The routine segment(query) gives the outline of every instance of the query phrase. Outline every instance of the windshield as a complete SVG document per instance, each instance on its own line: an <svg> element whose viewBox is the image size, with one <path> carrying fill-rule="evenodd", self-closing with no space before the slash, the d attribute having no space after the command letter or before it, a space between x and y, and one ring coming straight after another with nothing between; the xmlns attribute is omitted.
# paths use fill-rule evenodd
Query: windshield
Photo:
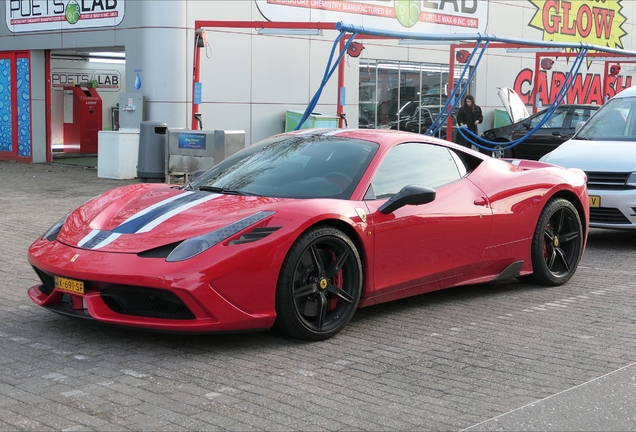
<svg viewBox="0 0 636 432"><path fill-rule="evenodd" d="M379 146L372 142L332 136L303 134L299 135L271 137L233 155L212 168L191 184L191 188L271 197L294 198L328 198L349 199L359 181Z"/></svg>
<svg viewBox="0 0 636 432"><path fill-rule="evenodd" d="M610 100L595 113L584 125L575 136L574 139L602 141L636 141L636 97L619 97Z"/></svg>
<svg viewBox="0 0 636 432"><path fill-rule="evenodd" d="M414 101L410 101L403 105L398 114L400 118L405 117L409 117L413 115L417 108L417 103Z"/></svg>

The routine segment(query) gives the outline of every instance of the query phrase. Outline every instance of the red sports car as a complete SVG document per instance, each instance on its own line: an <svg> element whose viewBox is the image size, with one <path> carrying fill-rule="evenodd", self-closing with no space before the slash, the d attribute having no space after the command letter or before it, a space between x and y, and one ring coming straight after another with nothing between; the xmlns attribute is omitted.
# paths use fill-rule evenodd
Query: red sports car
<svg viewBox="0 0 636 432"><path fill-rule="evenodd" d="M494 159L460 146L418 134L384 130L316 130L280 134L256 143L221 162L184 187L161 184L134 184L108 191L79 207L52 227L28 249L28 258L42 282L27 291L35 303L61 314L114 324L162 331L221 332L277 328L286 335L307 340L325 340L343 329L357 308L450 287L514 278L546 285L562 285L573 276L585 247L589 214L585 174L578 169L567 170L539 162Z"/></svg>

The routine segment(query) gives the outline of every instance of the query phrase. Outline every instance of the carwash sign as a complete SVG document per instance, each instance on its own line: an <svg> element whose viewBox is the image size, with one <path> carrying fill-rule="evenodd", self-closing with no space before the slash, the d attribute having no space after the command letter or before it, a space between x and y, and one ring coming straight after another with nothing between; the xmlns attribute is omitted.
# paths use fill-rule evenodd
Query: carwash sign
<svg viewBox="0 0 636 432"><path fill-rule="evenodd" d="M54 30L116 26L123 20L125 9L125 0L5 0L6 14L6 23L9 30L15 33Z"/></svg>

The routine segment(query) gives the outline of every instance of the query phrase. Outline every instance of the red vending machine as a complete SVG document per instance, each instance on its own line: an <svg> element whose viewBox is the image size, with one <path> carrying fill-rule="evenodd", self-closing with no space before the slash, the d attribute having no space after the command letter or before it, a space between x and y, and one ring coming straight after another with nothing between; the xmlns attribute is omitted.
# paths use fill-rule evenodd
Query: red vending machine
<svg viewBox="0 0 636 432"><path fill-rule="evenodd" d="M94 87L90 86L75 85L73 86L64 87L64 123L63 127L64 141L64 152L85 153L97 153L98 149L98 133L102 128L102 100Z"/></svg>

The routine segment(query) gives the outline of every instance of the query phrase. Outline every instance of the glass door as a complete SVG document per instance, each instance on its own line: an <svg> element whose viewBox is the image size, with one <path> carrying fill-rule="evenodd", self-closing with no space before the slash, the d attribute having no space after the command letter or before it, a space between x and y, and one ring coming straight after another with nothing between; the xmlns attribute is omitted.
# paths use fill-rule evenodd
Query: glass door
<svg viewBox="0 0 636 432"><path fill-rule="evenodd" d="M25 52L5 52L0 54L0 160L8 160L31 161L31 138L30 79L30 67L29 54Z"/></svg>

